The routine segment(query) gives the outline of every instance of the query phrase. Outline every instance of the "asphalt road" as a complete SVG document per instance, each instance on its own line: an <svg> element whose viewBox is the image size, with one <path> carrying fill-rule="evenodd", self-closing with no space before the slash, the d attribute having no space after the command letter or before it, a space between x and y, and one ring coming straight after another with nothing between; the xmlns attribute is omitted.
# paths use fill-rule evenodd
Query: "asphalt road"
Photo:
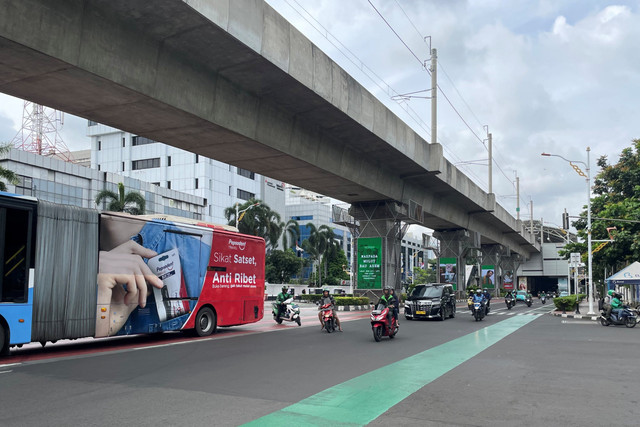
<svg viewBox="0 0 640 427"><path fill-rule="evenodd" d="M564 319L543 314L553 309L551 304L541 306L537 299L531 309L520 303L510 312L494 300L493 314L476 323L466 309L460 309L455 319L440 321L403 321L397 338L376 343L373 339L367 313L342 313L345 332L330 334L320 331L313 307L304 310L303 327L290 324L278 326L268 318L255 325L223 329L212 338L194 339L177 334L113 340L92 340L70 345L59 344L45 349L24 348L0 363L0 422L1 426L167 424L233 426L254 421L255 425L355 424L386 425L558 425L569 426L636 425L639 411L640 369L637 365L640 328L603 327L593 322Z"/></svg>

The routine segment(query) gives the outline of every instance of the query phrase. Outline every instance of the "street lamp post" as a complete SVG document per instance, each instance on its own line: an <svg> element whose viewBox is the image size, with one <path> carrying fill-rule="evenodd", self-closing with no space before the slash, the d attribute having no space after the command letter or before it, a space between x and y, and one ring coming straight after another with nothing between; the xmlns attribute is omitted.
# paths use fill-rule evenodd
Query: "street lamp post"
<svg viewBox="0 0 640 427"><path fill-rule="evenodd" d="M251 205L246 208L242 210L238 211L239 204L237 201L235 204L235 228L238 229L239 217L239 213L243 213L252 208L260 205L260 203L259 202Z"/></svg>
<svg viewBox="0 0 640 427"><path fill-rule="evenodd" d="M578 174L586 178L587 186L588 205L587 216L588 264L588 283L589 297L588 295L589 308L588 315L592 315L595 314L594 309L594 289L592 281L592 241L591 230L592 232L591 223L591 190L590 167L590 147L587 147L587 163L580 161L575 161L569 160L559 155L546 153L540 154L543 156L551 156L558 157L569 163ZM585 166L587 174L585 175L576 163L579 163Z"/></svg>

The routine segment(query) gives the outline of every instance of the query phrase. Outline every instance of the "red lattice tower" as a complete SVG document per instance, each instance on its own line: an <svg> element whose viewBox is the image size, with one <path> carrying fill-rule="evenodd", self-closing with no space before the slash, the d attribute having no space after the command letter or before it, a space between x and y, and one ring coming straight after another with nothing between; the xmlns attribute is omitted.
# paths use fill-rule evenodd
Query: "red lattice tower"
<svg viewBox="0 0 640 427"><path fill-rule="evenodd" d="M44 156L54 157L67 161L71 161L71 156L69 150L61 138L59 132L64 122L64 113L29 101L24 101L22 127L12 142L13 146L19 149Z"/></svg>

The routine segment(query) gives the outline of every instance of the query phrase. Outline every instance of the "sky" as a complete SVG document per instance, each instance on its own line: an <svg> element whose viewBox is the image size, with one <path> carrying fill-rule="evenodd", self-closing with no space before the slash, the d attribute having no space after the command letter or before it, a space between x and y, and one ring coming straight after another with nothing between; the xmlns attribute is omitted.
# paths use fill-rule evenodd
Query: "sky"
<svg viewBox="0 0 640 427"><path fill-rule="evenodd" d="M578 215L587 201L587 182L560 158L540 156L545 152L586 163L588 146L592 178L598 172L597 159L606 155L610 163L615 163L621 151L640 135L640 56L637 45L640 38L640 1L555 0L266 0L269 4L301 31L425 139L430 142L430 100L418 98L398 102L393 95L426 90L430 85L430 76L421 64L430 62L429 42L438 53L438 142L443 145L445 156L484 190L488 190L487 130L493 134L493 191L499 204L516 217L516 174L520 179L520 217L527 221L533 204L533 218L551 226L561 225L561 214L566 207L570 215ZM12 141L21 126L23 101L0 94L0 141ZM66 114L61 136L71 150L89 149L85 120Z"/></svg>

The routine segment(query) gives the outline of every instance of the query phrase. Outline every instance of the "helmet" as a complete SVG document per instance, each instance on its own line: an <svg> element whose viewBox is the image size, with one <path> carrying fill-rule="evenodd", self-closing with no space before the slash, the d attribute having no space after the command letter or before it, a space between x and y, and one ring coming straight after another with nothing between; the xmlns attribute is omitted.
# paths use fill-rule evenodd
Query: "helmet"
<svg viewBox="0 0 640 427"><path fill-rule="evenodd" d="M476 293L481 293L481 289L479 288L477 288L476 291Z"/></svg>
<svg viewBox="0 0 640 427"><path fill-rule="evenodd" d="M324 293L325 292L329 293L329 289L325 288L323 290L323 295Z"/></svg>
<svg viewBox="0 0 640 427"><path fill-rule="evenodd" d="M612 296L614 293L614 291L612 290L610 290L606 293L610 296Z"/></svg>
<svg viewBox="0 0 640 427"><path fill-rule="evenodd" d="M483 288L483 291L487 292L485 291L489 290L487 288Z"/></svg>
<svg viewBox="0 0 640 427"><path fill-rule="evenodd" d="M287 292L288 291L288 287L287 286L284 286L280 289L284 292Z"/></svg>

